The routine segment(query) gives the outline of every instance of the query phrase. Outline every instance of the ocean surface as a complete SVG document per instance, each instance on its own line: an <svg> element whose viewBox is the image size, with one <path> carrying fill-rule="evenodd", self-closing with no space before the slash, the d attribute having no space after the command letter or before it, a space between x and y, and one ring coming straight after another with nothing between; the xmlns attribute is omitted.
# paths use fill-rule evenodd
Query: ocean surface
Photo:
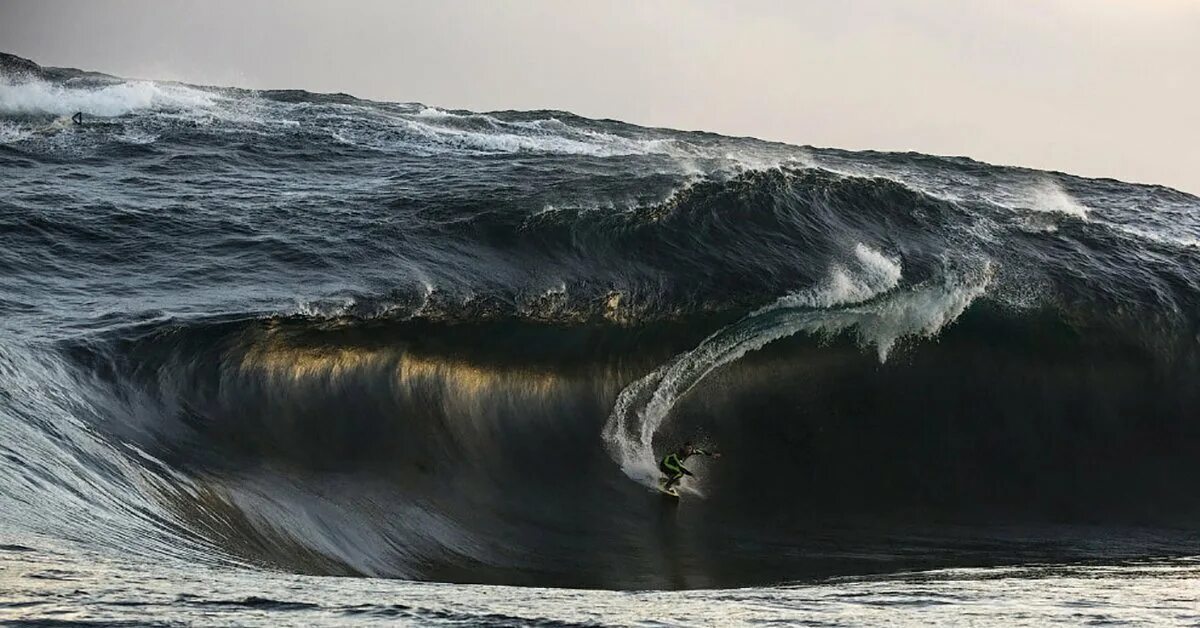
<svg viewBox="0 0 1200 628"><path fill-rule="evenodd" d="M299 625L360 623L560 625L1200 623L1200 198L1173 189L912 153L853 152L646 127L552 111L471 112L292 90L260 91L119 78L0 55L0 623L51 625ZM723 453L720 459L692 458L679 501L658 494L656 460L688 440Z"/></svg>

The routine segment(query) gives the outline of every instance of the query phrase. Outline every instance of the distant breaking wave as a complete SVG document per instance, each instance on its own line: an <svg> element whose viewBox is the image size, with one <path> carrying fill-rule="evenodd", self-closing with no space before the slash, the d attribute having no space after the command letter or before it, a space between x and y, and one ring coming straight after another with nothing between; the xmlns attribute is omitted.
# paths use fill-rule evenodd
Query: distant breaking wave
<svg viewBox="0 0 1200 628"><path fill-rule="evenodd" d="M739 586L914 567L1193 553L1200 473L1200 392L1200 199L1174 190L916 154L839 151L637 126L554 111L476 113L296 91L257 91L122 79L0 57L0 535L40 535L135 559L241 565L294 572L488 583L650 589ZM719 461L699 459L680 504L665 503L653 489L659 457L688 439L724 453ZM1151 530L1099 549L1078 527Z"/></svg>

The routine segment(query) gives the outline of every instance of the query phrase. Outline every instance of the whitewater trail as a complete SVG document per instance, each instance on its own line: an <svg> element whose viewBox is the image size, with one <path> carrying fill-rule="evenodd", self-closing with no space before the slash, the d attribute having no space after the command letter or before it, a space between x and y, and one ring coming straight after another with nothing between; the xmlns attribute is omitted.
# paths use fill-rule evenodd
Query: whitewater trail
<svg viewBox="0 0 1200 628"><path fill-rule="evenodd" d="M655 487L659 476L653 440L667 422L675 405L713 371L773 342L802 332L829 338L853 329L863 346L874 346L882 363L899 340L907 336L932 337L958 317L974 299L985 293L991 274L990 265L984 264L970 277L947 276L943 282L896 291L902 277L901 263L859 242L854 249L854 259L848 265L834 264L822 286L786 296L709 336L695 348L677 356L621 391L601 434L611 455L628 477L648 487Z"/></svg>

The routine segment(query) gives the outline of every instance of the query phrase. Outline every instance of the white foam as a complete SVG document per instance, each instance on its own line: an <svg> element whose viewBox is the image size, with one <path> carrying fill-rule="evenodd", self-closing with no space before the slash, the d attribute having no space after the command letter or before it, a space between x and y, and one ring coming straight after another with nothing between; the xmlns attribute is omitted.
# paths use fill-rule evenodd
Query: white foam
<svg viewBox="0 0 1200 628"><path fill-rule="evenodd" d="M731 148L724 144L713 146L697 145L682 139L656 136L649 130L644 137L618 135L577 126L553 117L535 120L507 121L488 114L455 113L432 107L426 107L414 113L398 115L393 119L405 130L429 141L453 148L491 152L535 152L609 157L631 155L660 155L670 158L677 166L674 170L689 174L710 174L713 162L735 171L764 170L786 166L809 166L813 162L807 152L791 148L784 150L766 147L761 150L748 150L744 147ZM462 128L466 122L483 123L488 128Z"/></svg>
<svg viewBox="0 0 1200 628"><path fill-rule="evenodd" d="M9 144L27 139L33 135L31 130L18 125L7 122L0 121L0 144Z"/></svg>
<svg viewBox="0 0 1200 628"><path fill-rule="evenodd" d="M432 118L436 119L443 118L451 118L462 117L444 110L434 107L430 107L426 106L414 114L418 117L425 118Z"/></svg>
<svg viewBox="0 0 1200 628"><path fill-rule="evenodd" d="M159 139L159 135L148 131L137 129L128 129L117 136L117 139L127 144L136 145L142 145L154 143Z"/></svg>
<svg viewBox="0 0 1200 628"><path fill-rule="evenodd" d="M1185 248L1200 248L1200 238L1185 235L1179 236L1157 232L1150 229L1129 225L1105 222L1105 226L1139 239L1151 241L1157 244Z"/></svg>
<svg viewBox="0 0 1200 628"><path fill-rule="evenodd" d="M553 134L544 132L534 133L523 132L489 116L478 116L478 119L489 122L493 129L485 132L458 128L437 123L442 119L460 117L443 112L430 113L427 108L412 118L397 118L398 122L408 131L437 144L468 150L505 153L530 152L584 155L604 157L658 153L668 154L675 140L639 140L574 128L571 133Z"/></svg>
<svg viewBox="0 0 1200 628"><path fill-rule="evenodd" d="M1050 178L1044 178L1028 190L1026 201L1029 207L1036 211L1062 214L1086 220L1088 216L1089 209L1068 193L1057 180Z"/></svg>
<svg viewBox="0 0 1200 628"><path fill-rule="evenodd" d="M305 317L320 318L337 318L345 316L352 312L357 305L357 300L351 297L344 297L338 300L317 300L295 299L292 313Z"/></svg>
<svg viewBox="0 0 1200 628"><path fill-rule="evenodd" d="M858 243L854 250L853 270L843 264L834 264L825 283L820 287L782 297L777 303L768 307L796 307L829 308L837 305L862 302L897 286L902 275L902 268L899 262L862 243Z"/></svg>
<svg viewBox="0 0 1200 628"><path fill-rule="evenodd" d="M803 168L808 169L817 167L816 162L809 151L802 149L792 149L784 151L774 150L747 150L741 147L731 150L721 151L720 158L736 170L747 171L761 171L785 168Z"/></svg>
<svg viewBox="0 0 1200 628"><path fill-rule="evenodd" d="M884 292L895 290L900 278L900 264L861 244L854 250L862 275L850 275L843 266L834 266L825 285L803 294L790 295L709 336L694 349L680 355L621 391L602 433L611 455L631 479L653 487L658 477L652 439L666 421L675 404L711 372L777 340L799 333L832 336L852 331L862 347L874 347L882 363L899 340L907 336L932 337L960 316L974 299L983 294L991 278L990 264L971 277L956 278L879 298ZM825 303L842 305L834 309L811 309Z"/></svg>
<svg viewBox="0 0 1200 628"><path fill-rule="evenodd" d="M178 85L156 83L148 81L129 82L91 88L78 88L40 81L20 83L0 82L0 113L13 114L41 114L70 115L78 111L92 116L111 117L124 115L138 110L159 109L182 109L212 106L214 97L203 91Z"/></svg>

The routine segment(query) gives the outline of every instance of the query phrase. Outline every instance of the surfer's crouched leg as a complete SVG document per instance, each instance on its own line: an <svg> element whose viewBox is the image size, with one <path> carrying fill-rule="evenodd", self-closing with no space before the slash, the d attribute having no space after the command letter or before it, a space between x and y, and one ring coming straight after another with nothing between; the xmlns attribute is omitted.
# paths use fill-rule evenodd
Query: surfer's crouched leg
<svg viewBox="0 0 1200 628"><path fill-rule="evenodd" d="M680 481L684 474L676 471L677 472L667 472L665 477L663 479L663 483L664 489L670 490L674 485Z"/></svg>
<svg viewBox="0 0 1200 628"><path fill-rule="evenodd" d="M680 481L687 471L677 464L672 464L672 456L669 456L660 462L659 469L664 476L660 482L664 490L670 490L674 485Z"/></svg>

